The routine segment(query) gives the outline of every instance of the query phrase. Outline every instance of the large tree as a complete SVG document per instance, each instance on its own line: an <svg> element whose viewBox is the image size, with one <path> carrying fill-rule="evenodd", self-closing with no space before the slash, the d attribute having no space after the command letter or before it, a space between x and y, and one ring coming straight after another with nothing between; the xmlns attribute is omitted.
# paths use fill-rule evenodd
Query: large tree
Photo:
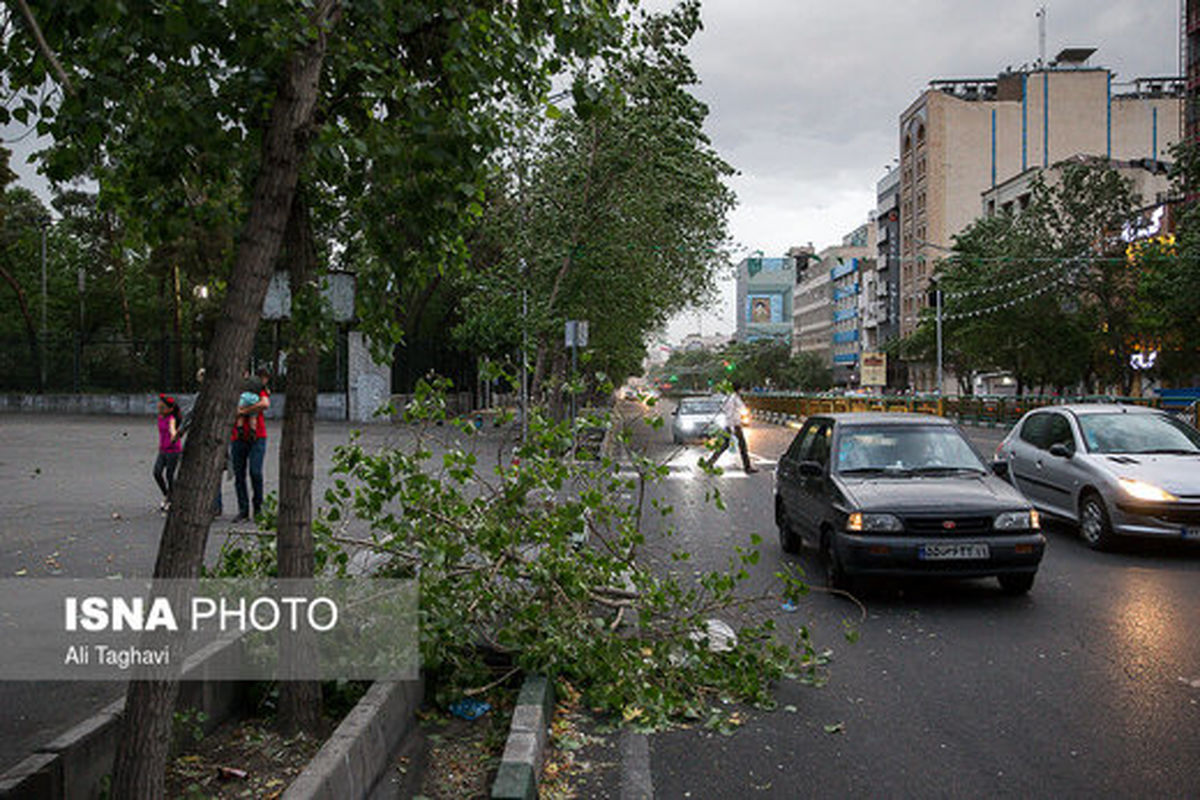
<svg viewBox="0 0 1200 800"><path fill-rule="evenodd" d="M573 94L571 109L551 112L549 122L507 151L489 193L480 238L486 243L468 281L467 320L457 333L466 340L485 342L499 354L517 351L524 332L530 337L534 394L556 402L568 366L562 323L572 318L590 321L590 368L619 379L638 370L647 337L677 312L708 299L726 262L726 217L735 200L725 181L733 170L716 154L703 130L707 108L690 93L696 77L683 49L700 25L698 2L685 2L666 14L647 15L629 35L622 56L599 68Z"/></svg>
<svg viewBox="0 0 1200 800"><path fill-rule="evenodd" d="M375 164L450 165L432 186L417 181L401 214L424 219L427 205L457 217L475 189L459 185L456 205L444 178L474 172L488 152L479 131L478 117L462 111L494 102L517 85L537 85L560 51L588 56L617 21L606 1L530 0L498 6L490 2L412 3L269 2L231 5L199 2L130 4L114 1L83 4L24 4L6 19L23 30L2 40L24 117L40 115L39 130L56 138L47 162L51 177L64 179L88 173L100 181L102 201L141 221L150 242L170 243L187 220L207 217L240 230L222 307L207 353L207 371L155 569L157 578L194 578L201 565L227 427L236 401L236 383L251 348L264 295L280 249L301 170L316 151L340 150L356 155L365 175ZM116 797L160 797L175 683L138 680L131 685L113 787ZM381 131L387 126L341 127L347 119L383 120L412 133L403 157L396 158L396 139L382 133L379 152L360 130ZM377 297L360 307L368 326L386 316ZM438 226L425 232L432 249L454 237ZM436 129L449 118L458 122L446 147ZM48 81L57 85L58 97L47 100L42 94ZM338 185L349 197L355 186Z"/></svg>
<svg viewBox="0 0 1200 800"><path fill-rule="evenodd" d="M1013 372L1019 388L1062 391L1079 386L1130 388L1128 357L1138 338L1142 307L1138 298L1139 271L1130 268L1123 233L1139 224L1142 209L1130 182L1103 160L1089 159L1058 163L1052 174L1034 179L1028 206L1016 213L979 218L955 238L953 255L938 266L943 296L944 356L957 371L1003 369ZM898 347L907 357L929 357L934 347L934 313L926 308L921 327Z"/></svg>

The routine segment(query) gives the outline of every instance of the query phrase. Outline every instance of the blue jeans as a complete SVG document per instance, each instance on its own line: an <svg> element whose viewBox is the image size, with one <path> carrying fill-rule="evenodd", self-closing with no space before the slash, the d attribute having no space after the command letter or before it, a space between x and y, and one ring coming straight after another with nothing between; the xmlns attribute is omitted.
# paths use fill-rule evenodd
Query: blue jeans
<svg viewBox="0 0 1200 800"><path fill-rule="evenodd" d="M253 495L253 512L256 517L261 512L263 500L263 466L266 450L266 438L260 438L251 443L236 441L231 442L231 457L234 474L234 482L237 499L239 515L250 515L250 505L246 483L247 465L249 469L250 482Z"/></svg>

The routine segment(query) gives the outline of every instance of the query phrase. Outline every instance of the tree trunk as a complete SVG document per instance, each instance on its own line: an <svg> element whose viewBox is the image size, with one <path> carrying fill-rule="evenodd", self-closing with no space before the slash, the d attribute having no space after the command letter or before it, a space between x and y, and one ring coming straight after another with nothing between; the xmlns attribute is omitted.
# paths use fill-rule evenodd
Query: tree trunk
<svg viewBox="0 0 1200 800"><path fill-rule="evenodd" d="M280 455L280 488L277 539L278 576L282 579L304 579L313 577L315 560L312 530L312 485L314 474L314 423L317 400L319 355L314 325L297 320L297 309L302 297L316 293L311 284L316 280L318 267L310 219L302 190L296 191L286 233L287 263L290 273L292 299L291 346L288 358L287 392ZM311 680L285 680L280 682L279 726L286 733L315 730L321 718L321 695L319 683ZM311 676L315 649L311 630L302 627L297 636L284 636L281 642L280 662L282 671L300 677Z"/></svg>
<svg viewBox="0 0 1200 800"><path fill-rule="evenodd" d="M261 162L219 321L207 356L206 379L198 397L171 508L161 538L154 574L156 578L194 579L202 566L214 497L237 399L240 368L250 353L263 301L278 254L303 158L307 151L307 132L311 126L326 47L326 33L337 0L320 0L310 13L319 35L287 61L263 138ZM116 800L159 800L165 793L164 777L178 681L131 680L125 708L123 729L115 757L112 796Z"/></svg>

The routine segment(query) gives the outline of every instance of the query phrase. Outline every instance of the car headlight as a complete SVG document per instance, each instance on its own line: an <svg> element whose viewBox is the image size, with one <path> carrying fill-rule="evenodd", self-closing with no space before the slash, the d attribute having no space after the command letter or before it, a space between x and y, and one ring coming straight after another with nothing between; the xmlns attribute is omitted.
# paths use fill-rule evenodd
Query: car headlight
<svg viewBox="0 0 1200 800"><path fill-rule="evenodd" d="M897 532L903 530L903 524L897 516L885 513L871 513L853 512L847 517L846 530L857 532Z"/></svg>
<svg viewBox="0 0 1200 800"><path fill-rule="evenodd" d="M1127 494L1136 499L1147 501L1172 502L1179 500L1176 496L1154 485L1135 479L1123 477L1117 479L1121 487Z"/></svg>
<svg viewBox="0 0 1200 800"><path fill-rule="evenodd" d="M995 519L993 525L995 530L1036 530L1040 528L1040 516L1036 510L1031 509L1026 511L1008 512L999 514Z"/></svg>

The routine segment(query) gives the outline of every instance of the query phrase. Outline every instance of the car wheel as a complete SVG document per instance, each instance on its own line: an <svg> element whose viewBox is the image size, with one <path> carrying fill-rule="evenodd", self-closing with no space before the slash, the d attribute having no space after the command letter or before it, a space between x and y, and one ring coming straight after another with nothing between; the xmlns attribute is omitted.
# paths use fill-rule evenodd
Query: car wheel
<svg viewBox="0 0 1200 800"><path fill-rule="evenodd" d="M1035 573L1021 573L1017 574L1009 574L997 576L1001 588L1004 594L1015 596L1024 594L1030 591L1033 585L1035 578Z"/></svg>
<svg viewBox="0 0 1200 800"><path fill-rule="evenodd" d="M853 589L854 579L846 572L841 560L833 543L833 536L832 532L826 532L822 539L822 554L825 566L827 586L832 589L848 592Z"/></svg>
<svg viewBox="0 0 1200 800"><path fill-rule="evenodd" d="M781 549L785 554L798 554L801 549L801 540L791 523L787 515L786 509L781 498L776 496L775 509L776 524L778 529Z"/></svg>
<svg viewBox="0 0 1200 800"><path fill-rule="evenodd" d="M1094 492L1088 492L1082 499L1080 507L1080 533L1089 547L1098 550L1108 550L1114 545L1114 537L1108 513L1101 497Z"/></svg>
<svg viewBox="0 0 1200 800"><path fill-rule="evenodd" d="M679 436L677 434L673 434L672 438L675 445L679 445L683 444L683 439Z"/></svg>

